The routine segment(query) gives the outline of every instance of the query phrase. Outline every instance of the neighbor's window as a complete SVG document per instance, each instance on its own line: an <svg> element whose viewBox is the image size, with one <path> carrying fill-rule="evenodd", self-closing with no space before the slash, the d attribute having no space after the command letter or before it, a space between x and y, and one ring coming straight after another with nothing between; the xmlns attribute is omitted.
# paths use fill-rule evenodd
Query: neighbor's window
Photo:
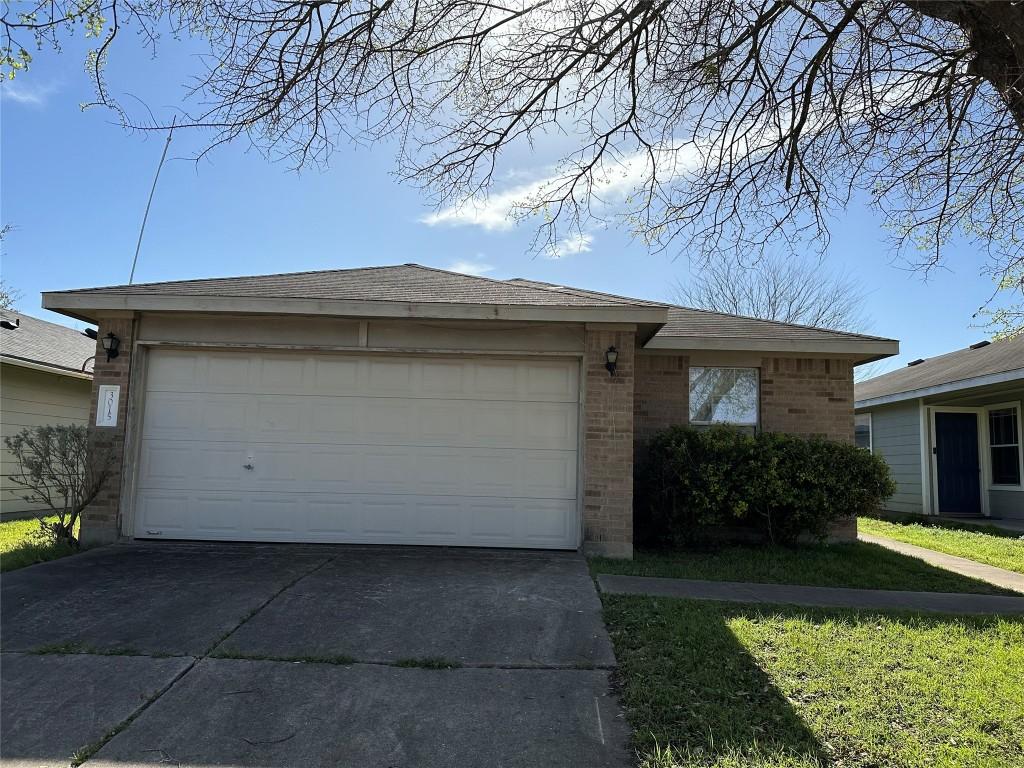
<svg viewBox="0 0 1024 768"><path fill-rule="evenodd" d="M872 451L872 415L869 413L855 415L855 443L857 447Z"/></svg>
<svg viewBox="0 0 1024 768"><path fill-rule="evenodd" d="M1001 407L989 410L989 437L992 478L993 485L1005 485L1016 486L1021 484L1020 455L1020 429L1018 407Z"/></svg>
<svg viewBox="0 0 1024 768"><path fill-rule="evenodd" d="M758 368L691 367L689 389L689 416L691 424L711 424L720 423L751 426L756 426L758 421Z"/></svg>

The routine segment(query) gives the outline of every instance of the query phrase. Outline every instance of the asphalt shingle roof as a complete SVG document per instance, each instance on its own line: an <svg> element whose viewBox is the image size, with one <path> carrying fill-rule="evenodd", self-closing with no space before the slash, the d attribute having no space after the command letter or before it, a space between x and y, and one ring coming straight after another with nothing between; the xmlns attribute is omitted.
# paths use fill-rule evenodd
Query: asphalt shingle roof
<svg viewBox="0 0 1024 768"><path fill-rule="evenodd" d="M17 321L20 325L15 329L0 329L0 354L38 364L81 373L83 364L86 360L96 354L96 341L87 337L80 331L13 311L2 310L0 317L11 322Z"/></svg>
<svg viewBox="0 0 1024 768"><path fill-rule="evenodd" d="M910 366L855 384L855 400L860 401L873 399L1010 371L1020 370L1024 380L1024 333L1012 339L996 341L976 349L966 348L925 360L917 365Z"/></svg>
<svg viewBox="0 0 1024 768"><path fill-rule="evenodd" d="M809 341L861 341L865 340L880 341L890 341L885 338L790 323L748 317L675 305L666 305L668 310L668 322L656 333L655 338L672 337L682 338L699 337ZM578 294L592 296L609 296L600 293L561 286L552 286ZM517 278L508 282L540 286L550 286L551 284Z"/></svg>
<svg viewBox="0 0 1024 768"><path fill-rule="evenodd" d="M659 307L657 303L608 295L569 291L557 286L541 287L440 270L415 264L392 266L166 282L115 286L67 291L71 294L103 293L107 294L183 296L252 297L426 303L491 304L511 306L557 306L602 307L626 306Z"/></svg>

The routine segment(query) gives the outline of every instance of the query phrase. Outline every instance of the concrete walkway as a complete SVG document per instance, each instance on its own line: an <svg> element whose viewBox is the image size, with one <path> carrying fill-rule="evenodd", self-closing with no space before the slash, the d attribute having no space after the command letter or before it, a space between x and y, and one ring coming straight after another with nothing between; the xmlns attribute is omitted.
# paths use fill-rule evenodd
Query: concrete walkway
<svg viewBox="0 0 1024 768"><path fill-rule="evenodd" d="M1024 574L980 563L965 558L947 554L915 545L876 535L861 533L857 537L862 541L881 546L908 556L920 559L931 565L995 585L1002 588L1024 593Z"/></svg>
<svg viewBox="0 0 1024 768"><path fill-rule="evenodd" d="M786 604L819 607L928 611L958 614L981 614L1024 615L1024 597L965 594L821 587L739 582L727 582L599 574L597 580L601 591L610 594L638 594L689 599L769 604Z"/></svg>

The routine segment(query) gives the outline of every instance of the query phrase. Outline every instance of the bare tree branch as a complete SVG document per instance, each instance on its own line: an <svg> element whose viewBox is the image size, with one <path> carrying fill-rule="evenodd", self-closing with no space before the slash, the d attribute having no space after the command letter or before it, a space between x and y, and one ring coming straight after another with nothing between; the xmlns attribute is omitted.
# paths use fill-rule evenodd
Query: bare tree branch
<svg viewBox="0 0 1024 768"><path fill-rule="evenodd" d="M327 162L340 137L363 142L394 140L400 175L428 190L439 205L455 203L493 190L502 154L559 135L575 142L552 176L522 200L521 215L544 214L536 245L550 248L562 231L615 217L653 248L686 254L697 263L780 250L798 254L828 246L828 217L842 212L855 193L869 196L908 262L925 273L943 262L950 240L959 236L978 246L984 269L1002 286L1024 266L1024 5L1002 0L290 0L35 0L9 6L2 17L0 66L19 77L31 62L30 48L55 47L79 29L98 42L87 64L96 85L96 102L118 110L126 125L143 131L167 126L135 121L114 100L104 80L104 64L129 27L154 50L162 32L199 37L210 47L177 124L210 131L209 149L240 138L297 166Z"/></svg>

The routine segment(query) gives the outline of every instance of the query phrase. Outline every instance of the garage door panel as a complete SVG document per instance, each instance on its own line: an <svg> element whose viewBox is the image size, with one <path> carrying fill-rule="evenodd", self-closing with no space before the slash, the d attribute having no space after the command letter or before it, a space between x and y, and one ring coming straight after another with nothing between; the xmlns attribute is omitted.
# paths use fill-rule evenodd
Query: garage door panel
<svg viewBox="0 0 1024 768"><path fill-rule="evenodd" d="M156 352L150 353L137 493L136 535L269 541L327 541L570 548L576 546L579 530L577 505L578 365L575 361L238 353Z"/></svg>
<svg viewBox="0 0 1024 768"><path fill-rule="evenodd" d="M409 518L409 499L402 497L392 498L362 497L361 535L373 538L391 539L400 539L408 535L407 531Z"/></svg>
<svg viewBox="0 0 1024 768"><path fill-rule="evenodd" d="M230 493L199 493L189 500L194 513L193 517L197 531L203 533L218 534L222 536L241 534L247 526L245 518L239 514L241 507L238 494Z"/></svg>
<svg viewBox="0 0 1024 768"><path fill-rule="evenodd" d="M577 467L575 454L546 452L542 455L529 455L521 457L522 491L518 495L524 497L557 498L568 499L576 497L576 481Z"/></svg>
<svg viewBox="0 0 1024 768"><path fill-rule="evenodd" d="M412 360L388 358L367 359L366 391L376 393L382 396L414 397L419 390L418 385L418 367Z"/></svg>
<svg viewBox="0 0 1024 768"><path fill-rule="evenodd" d="M311 498L306 501L305 508L306 532L315 538L329 538L333 540L346 540L357 536L361 530L361 506L358 499L333 496L325 498Z"/></svg>
<svg viewBox="0 0 1024 768"><path fill-rule="evenodd" d="M331 357L313 357L311 366L312 378L308 383L310 390L303 389L302 392L326 394L341 392L356 393L360 392L359 383L361 363L359 358L339 356Z"/></svg>
<svg viewBox="0 0 1024 768"><path fill-rule="evenodd" d="M547 543L564 541L573 536L572 524L575 518L573 511L555 502L539 500L531 500L523 503L519 511L522 524L519 534L521 538L541 546Z"/></svg>
<svg viewBox="0 0 1024 768"><path fill-rule="evenodd" d="M248 532L262 538L276 538L282 534L298 534L296 524L301 518L301 513L304 502L288 495L267 494L253 497L245 508L241 517L248 525Z"/></svg>
<svg viewBox="0 0 1024 768"><path fill-rule="evenodd" d="M199 352L161 350L149 356L146 385L148 393L165 392L195 391L197 386L202 384L199 368Z"/></svg>
<svg viewBox="0 0 1024 768"><path fill-rule="evenodd" d="M578 441L578 410L575 405L559 404L533 404L534 407L524 409L520 416L520 424L523 435L521 441L527 445L541 445L562 450L574 450Z"/></svg>
<svg viewBox="0 0 1024 768"><path fill-rule="evenodd" d="M404 442L414 435L413 429L416 423L414 412L415 404L409 401L380 399L365 399L361 404L358 432L351 436L354 441L368 444Z"/></svg>
<svg viewBox="0 0 1024 768"><path fill-rule="evenodd" d="M575 368L562 365L542 365L529 366L525 371L526 398L532 400L553 400L576 401L579 386Z"/></svg>
<svg viewBox="0 0 1024 768"><path fill-rule="evenodd" d="M306 384L314 373L310 370L311 362L308 358L289 355L276 356L267 355L259 359L259 367L257 378L261 391L265 391L285 393L301 393L306 391Z"/></svg>
<svg viewBox="0 0 1024 768"><path fill-rule="evenodd" d="M254 358L250 355L228 354L210 354L206 356L206 366L204 386L204 391L221 392L232 392L245 391L246 385L259 377L258 371L254 371Z"/></svg>
<svg viewBox="0 0 1024 768"><path fill-rule="evenodd" d="M195 531L194 510L189 494L181 492L163 493L157 490L145 490L138 493L136 509L136 535L144 536L154 532L169 538L185 537Z"/></svg>
<svg viewBox="0 0 1024 768"><path fill-rule="evenodd" d="M423 363L421 367L421 377L419 390L416 394L423 397L467 397L472 395L470 369L465 362L456 360L439 360Z"/></svg>
<svg viewBox="0 0 1024 768"><path fill-rule="evenodd" d="M246 488L267 492L320 493L364 493L573 499L576 495L576 453L567 451L486 449L402 446L345 446L281 444L205 443L196 441L150 442L143 443L138 485L141 489L222 491Z"/></svg>

